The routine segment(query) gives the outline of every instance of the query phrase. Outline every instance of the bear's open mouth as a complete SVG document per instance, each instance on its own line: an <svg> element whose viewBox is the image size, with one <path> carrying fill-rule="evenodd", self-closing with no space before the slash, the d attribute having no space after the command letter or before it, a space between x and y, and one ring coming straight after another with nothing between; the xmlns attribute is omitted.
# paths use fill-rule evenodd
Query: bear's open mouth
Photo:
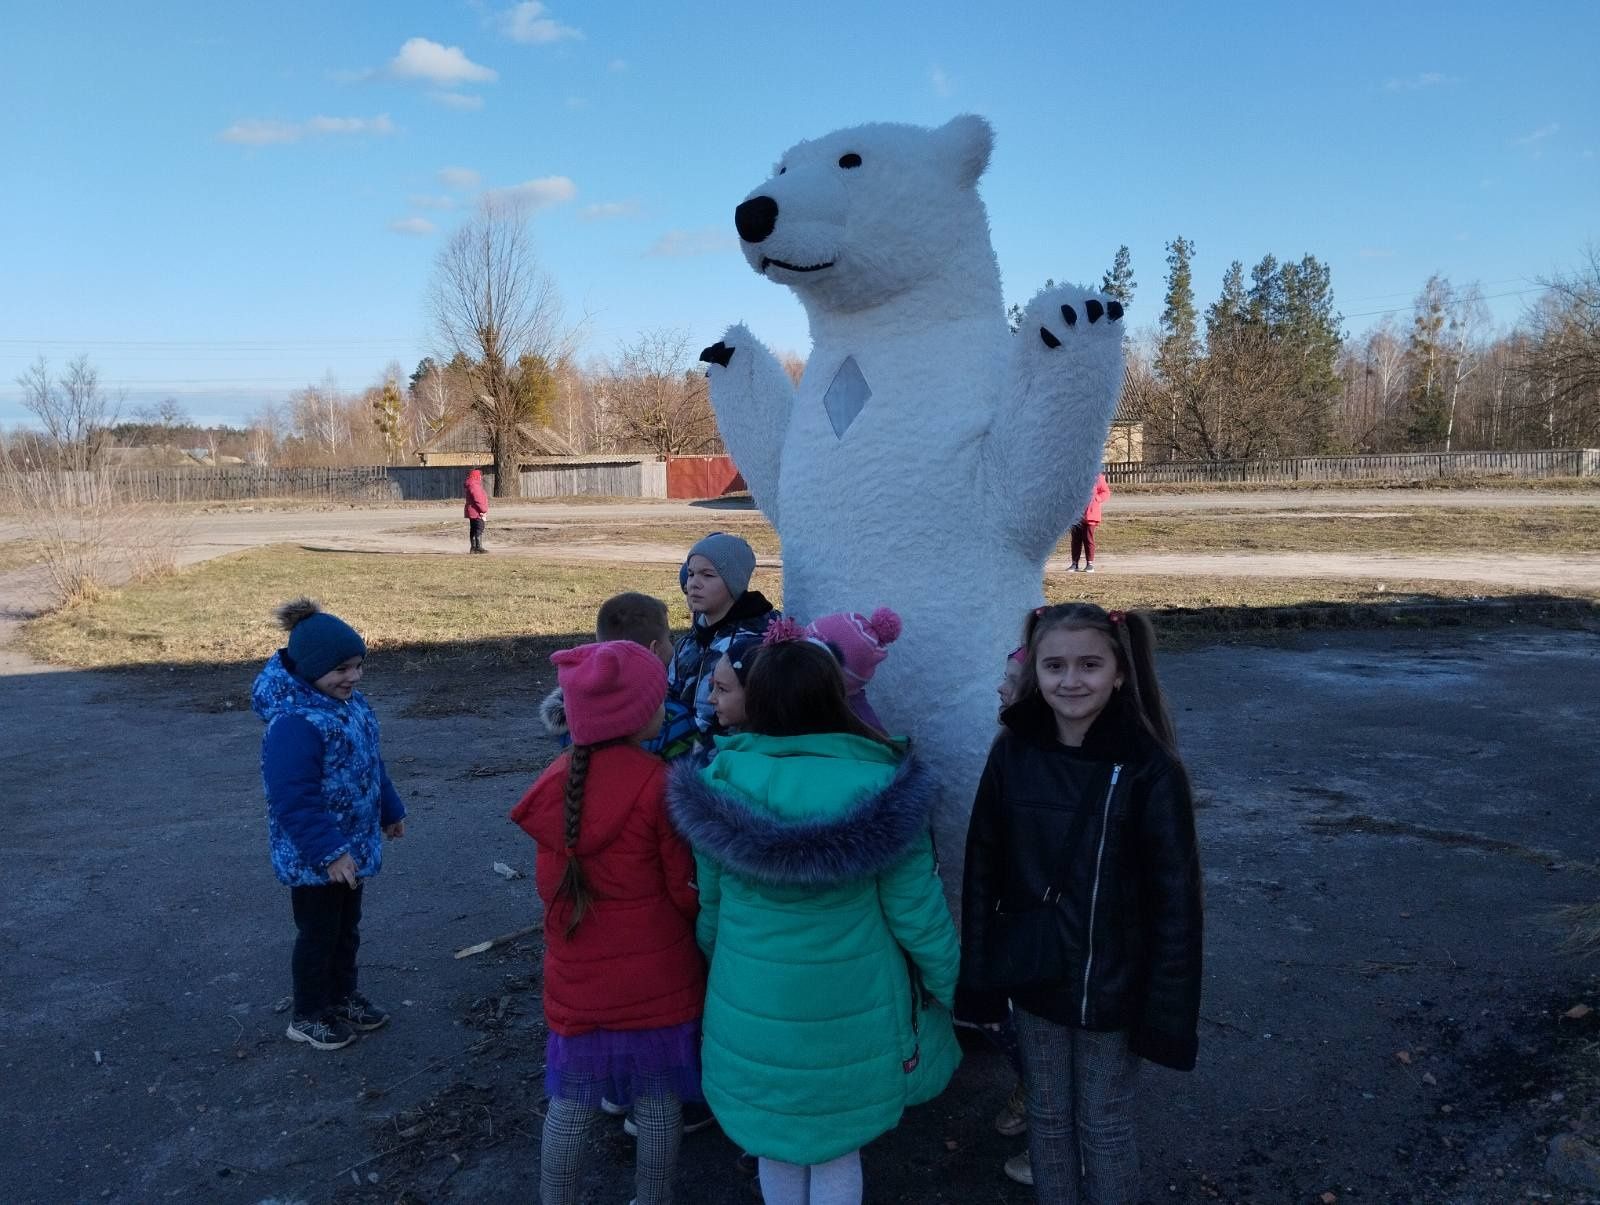
<svg viewBox="0 0 1600 1205"><path fill-rule="evenodd" d="M769 266L775 266L791 271L805 273L819 271L833 266L834 261L828 261L824 263L808 266L803 266L768 257L763 257L761 265L761 272L765 273Z"/></svg>

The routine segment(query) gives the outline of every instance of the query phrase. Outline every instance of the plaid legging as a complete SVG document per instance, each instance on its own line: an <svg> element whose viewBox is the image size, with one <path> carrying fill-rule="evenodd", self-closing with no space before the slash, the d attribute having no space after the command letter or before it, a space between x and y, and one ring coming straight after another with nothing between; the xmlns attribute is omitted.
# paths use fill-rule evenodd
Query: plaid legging
<svg viewBox="0 0 1600 1205"><path fill-rule="evenodd" d="M638 1131L636 1154L636 1205L671 1205L674 1174L682 1132L681 1102L663 1086L639 1081L631 1114ZM588 1131L601 1110L571 1100L550 1098L544 1124L540 1161L540 1199L543 1205L571 1205L578 1200L578 1188Z"/></svg>

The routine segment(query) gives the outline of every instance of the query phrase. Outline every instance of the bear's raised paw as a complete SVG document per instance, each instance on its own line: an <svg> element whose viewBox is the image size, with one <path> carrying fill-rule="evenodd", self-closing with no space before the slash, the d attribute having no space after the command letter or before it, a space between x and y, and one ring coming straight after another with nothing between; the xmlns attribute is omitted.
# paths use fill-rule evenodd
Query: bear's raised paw
<svg viewBox="0 0 1600 1205"><path fill-rule="evenodd" d="M699 356L699 361L724 367L729 364L735 352L735 348L729 346L724 342L720 341L703 349Z"/></svg>
<svg viewBox="0 0 1600 1205"><path fill-rule="evenodd" d="M1085 327L1092 326L1105 319L1108 328L1122 319L1124 312L1122 304L1114 299L1106 301L1092 296L1080 299L1078 306L1066 301L1059 305L1060 322L1070 331L1079 328L1080 319L1085 319ZM1055 349L1062 346L1062 339L1053 332L1048 325L1041 324L1038 328L1039 338L1047 348Z"/></svg>

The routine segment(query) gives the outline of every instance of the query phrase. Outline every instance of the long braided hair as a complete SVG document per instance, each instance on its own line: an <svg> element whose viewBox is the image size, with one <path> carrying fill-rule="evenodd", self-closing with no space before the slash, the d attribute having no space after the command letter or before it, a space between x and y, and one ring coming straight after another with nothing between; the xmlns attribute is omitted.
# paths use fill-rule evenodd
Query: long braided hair
<svg viewBox="0 0 1600 1205"><path fill-rule="evenodd" d="M556 898L566 897L571 900L572 910L564 934L570 937L589 909L592 899L576 850L580 831L584 788L594 746L574 743L570 751L564 799L566 869L556 891Z"/></svg>

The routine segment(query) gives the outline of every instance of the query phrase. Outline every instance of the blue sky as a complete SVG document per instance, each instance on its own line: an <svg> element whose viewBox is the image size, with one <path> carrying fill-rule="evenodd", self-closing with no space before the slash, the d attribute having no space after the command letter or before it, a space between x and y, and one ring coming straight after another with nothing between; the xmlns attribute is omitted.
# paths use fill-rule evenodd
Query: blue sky
<svg viewBox="0 0 1600 1205"><path fill-rule="evenodd" d="M433 347L423 299L437 248L483 189L522 186L544 206L531 221L541 255L575 316L588 313L585 355L608 355L642 329L677 325L706 343L741 318L774 346L805 352L805 318L787 291L756 278L736 251L731 210L792 141L871 119L937 124L962 111L985 114L997 129L997 150L983 187L1009 299L1026 299L1044 279L1097 281L1120 243L1129 244L1139 286L1130 316L1136 328L1158 317L1167 239L1193 239L1198 300L1209 301L1229 261L1314 254L1331 265L1336 301L1353 332L1408 304L1431 272L1482 286L1496 319L1509 324L1533 296L1534 278L1571 267L1600 233L1600 4L1413 3L1088 5L856 4L753 5L436 2L115 5L18 0L0 14L0 164L0 425L23 419L14 378L41 352L57 364L85 352L132 406L174 395L201 419L232 419L332 372L347 389L369 385L391 358L410 368Z"/></svg>

